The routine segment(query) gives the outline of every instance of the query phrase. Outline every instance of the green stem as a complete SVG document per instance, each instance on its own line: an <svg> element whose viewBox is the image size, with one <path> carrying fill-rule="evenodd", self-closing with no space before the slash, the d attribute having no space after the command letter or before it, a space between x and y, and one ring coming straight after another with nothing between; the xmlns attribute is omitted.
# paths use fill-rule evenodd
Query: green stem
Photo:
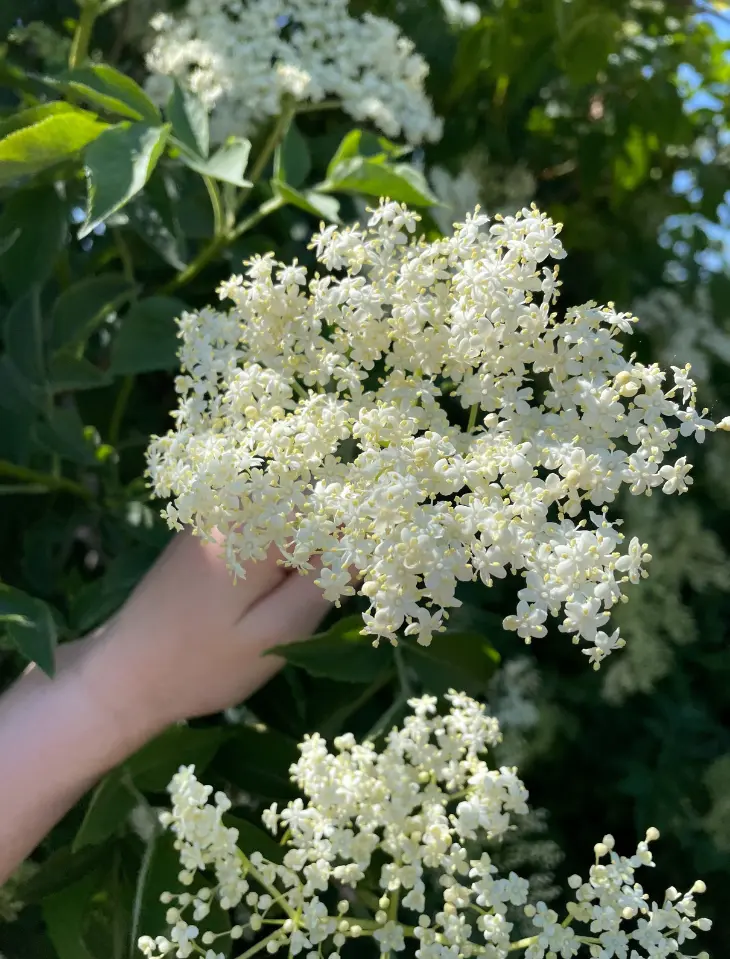
<svg viewBox="0 0 730 959"><path fill-rule="evenodd" d="M89 490L79 483L61 476L55 476L18 465L4 460L0 460L0 475L8 476L38 486L43 486L50 490L60 490L70 493L86 500L90 500L92 496Z"/></svg>
<svg viewBox="0 0 730 959"><path fill-rule="evenodd" d="M285 205L285 201L280 197L274 197L264 203L248 217L229 231L214 237L200 252L182 272L177 275L159 291L163 294L173 292L186 284L191 280L228 245L249 230L272 212Z"/></svg>
<svg viewBox="0 0 730 959"><path fill-rule="evenodd" d="M121 427L124 416L134 385L134 375L126 375L123 380L117 395L110 420L109 431L109 444L116 448L120 435Z"/></svg>
<svg viewBox="0 0 730 959"><path fill-rule="evenodd" d="M146 844L143 856L137 877L133 906L128 956L133 959L138 955L137 946L137 937L143 902L147 881L157 841L158 835L156 829Z"/></svg>
<svg viewBox="0 0 730 959"><path fill-rule="evenodd" d="M278 117L270 133L248 174L248 178L252 185L244 189L239 196L237 204L239 208L245 200L262 175L277 146L282 142L288 130L296 111L294 101L287 99L282 103L282 111Z"/></svg>
<svg viewBox="0 0 730 959"><path fill-rule="evenodd" d="M401 692L404 698L408 699L412 695L412 691L408 677L401 647L399 643L394 649L394 656Z"/></svg>
<svg viewBox="0 0 730 959"><path fill-rule="evenodd" d="M227 235L220 235L211 239L211 240L188 265L184 270L179 273L169 282L161 288L160 293L165 294L172 292L187 284L191 280L212 260L224 249L228 241Z"/></svg>
<svg viewBox="0 0 730 959"><path fill-rule="evenodd" d="M296 914L291 908L282 895L275 887L269 884L253 865L248 857L239 849L237 850L239 856L243 862L246 870L275 900L279 901L282 908L292 920L296 920ZM238 957L238 959L243 959L243 957Z"/></svg>
<svg viewBox="0 0 730 959"><path fill-rule="evenodd" d="M113 227L112 232L114 241L122 268L124 278L131 284L135 284L134 265L133 258L122 232L118 227Z"/></svg>
<svg viewBox="0 0 730 959"><path fill-rule="evenodd" d="M267 946L267 943L279 935L279 929L277 929L246 951L235 958L238 959L248 959L248 957L252 956Z"/></svg>
<svg viewBox="0 0 730 959"><path fill-rule="evenodd" d="M101 5L98 0L83 0L69 55L69 68L74 69L82 65L87 59L92 30L96 19L100 12Z"/></svg>
<svg viewBox="0 0 730 959"><path fill-rule="evenodd" d="M337 99L332 99L319 102L303 102L298 104L295 111L297 115L328 110L334 110L342 108L342 101Z"/></svg>
<svg viewBox="0 0 730 959"><path fill-rule="evenodd" d="M192 279L227 246L254 226L267 215L285 204L284 200L279 197L275 197L264 203L253 213L239 224L230 229L226 229L220 194L216 185L210 182L210 178L204 177L213 208L215 234L210 241L187 266L159 291L164 294L172 292L187 284ZM295 106L293 101L286 99L282 106L282 111L248 174L251 185L240 191L236 204L237 211L241 207L262 175L276 148L285 137L295 113Z"/></svg>
<svg viewBox="0 0 730 959"><path fill-rule="evenodd" d="M214 221L214 236L222 235L225 231L224 218L224 214L220 192L214 179L209 176L203 176L203 180L210 198Z"/></svg>
<svg viewBox="0 0 730 959"><path fill-rule="evenodd" d="M539 936L535 935L536 936L529 937L510 943L508 951L510 952L525 949L537 942Z"/></svg>
<svg viewBox="0 0 730 959"><path fill-rule="evenodd" d="M479 408L479 404L475 404L470 407L469 419L467 428L467 432L470 433L475 429Z"/></svg>

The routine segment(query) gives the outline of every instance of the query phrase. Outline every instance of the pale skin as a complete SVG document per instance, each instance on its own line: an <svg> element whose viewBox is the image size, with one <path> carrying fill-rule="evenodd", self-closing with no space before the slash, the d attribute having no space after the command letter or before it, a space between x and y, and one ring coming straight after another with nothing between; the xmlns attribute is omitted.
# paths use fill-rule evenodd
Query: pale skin
<svg viewBox="0 0 730 959"><path fill-rule="evenodd" d="M282 569L273 552L263 561L246 565L247 577L234 583L215 543L204 543L186 532L177 535L116 616L96 634L61 646L57 654L57 673L53 680L31 667L0 700L0 779L4 784L0 828L0 886L67 810L104 774L174 722L216 712L242 701L267 681L282 665L280 657L263 655L275 645L304 639L314 631L330 608L311 576Z"/></svg>

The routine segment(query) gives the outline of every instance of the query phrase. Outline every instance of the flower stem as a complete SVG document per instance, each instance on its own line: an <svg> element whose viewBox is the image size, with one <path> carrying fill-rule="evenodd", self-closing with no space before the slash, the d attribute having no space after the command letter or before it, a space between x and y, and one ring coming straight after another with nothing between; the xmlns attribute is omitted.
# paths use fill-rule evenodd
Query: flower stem
<svg viewBox="0 0 730 959"><path fill-rule="evenodd" d="M0 459L0 474L14 478L21 481L44 487L48 490L56 490L68 492L86 500L91 500L91 492L79 483L61 476L54 476L50 474L44 473ZM38 492L36 487L33 492Z"/></svg>
<svg viewBox="0 0 730 959"><path fill-rule="evenodd" d="M270 941L280 934L278 928L273 932L246 951L235 958L238 959L248 959L248 957L252 956L267 946L268 942Z"/></svg>
<svg viewBox="0 0 730 959"><path fill-rule="evenodd" d="M469 419L467 428L467 432L470 433L475 429L479 408L479 404L475 404L470 407Z"/></svg>
<svg viewBox="0 0 730 959"><path fill-rule="evenodd" d="M73 38L69 56L69 68L74 69L82 65L87 60L91 35L95 21L101 10L100 0L82 0L80 13Z"/></svg>
<svg viewBox="0 0 730 959"><path fill-rule="evenodd" d="M214 179L209 176L203 176L204 183L210 198L214 222L214 236L218 236L223 234L225 229L224 224L224 215L220 192Z"/></svg>
<svg viewBox="0 0 730 959"><path fill-rule="evenodd" d="M246 870L275 900L279 901L282 908L292 920L296 919L296 915L280 892L274 886L269 884L253 865L250 860L239 847L238 854L244 864ZM238 959L243 959L243 957L238 957Z"/></svg>
<svg viewBox="0 0 730 959"><path fill-rule="evenodd" d="M508 950L510 952L528 948L531 945L537 942L539 936L535 935L536 936L529 937L510 943Z"/></svg>
<svg viewBox="0 0 730 959"><path fill-rule="evenodd" d="M262 175L275 150L284 139L295 114L295 105L293 100L287 98L283 102L281 111L271 131L248 174L248 178L253 185L244 189L239 196L238 205L240 207Z"/></svg>

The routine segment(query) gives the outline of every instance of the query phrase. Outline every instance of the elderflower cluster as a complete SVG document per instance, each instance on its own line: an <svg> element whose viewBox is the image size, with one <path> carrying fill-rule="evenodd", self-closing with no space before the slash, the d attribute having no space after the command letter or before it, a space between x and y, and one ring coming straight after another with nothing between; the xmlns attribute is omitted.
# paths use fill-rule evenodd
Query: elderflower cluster
<svg viewBox="0 0 730 959"><path fill-rule="evenodd" d="M346 0L188 0L183 16L157 15L150 23L156 35L147 56L147 65L153 75L148 82L149 95L161 100L168 95L171 77L176 77L213 110L212 134L219 141L230 135L250 135L258 125L279 113L283 94L315 105L330 96L340 102L343 110L358 121L371 121L390 137L402 135L413 144L440 139L442 127L423 88L429 66L392 21L366 13L359 17L350 16Z"/></svg>
<svg viewBox="0 0 730 959"><path fill-rule="evenodd" d="M648 844L659 836L652 828L631 858L617 855L610 835L595 847L596 861L585 881L576 875L569 881L576 894L564 922L543 902L529 903L529 883L514 872L500 876L488 852L470 856L473 841L483 838L497 843L513 828L512 819L527 814L527 792L514 767L490 768L482 755L501 738L498 724L476 700L452 691L447 697L450 707L444 716L437 714L435 696L410 699L411 715L389 733L380 753L370 741L358 745L351 733L335 738L333 752L318 734L306 737L290 773L304 797L290 801L281 811L275 803L261 817L271 833L283 832L285 850L281 863L232 851L237 832L222 825L225 798L218 794L213 805L206 802L211 790L197 782L192 767L183 767L171 782L172 812L163 814L163 823L174 831L182 862L181 882L190 886L197 870L214 872L217 883L192 894L164 895L165 902L177 901L167 917L173 927L169 937L141 938L138 946L149 959L171 954L186 957L218 939L195 926L217 897L226 910L246 896L251 931L266 933L260 944L272 955L285 948L290 956L338 958L348 940L370 936L381 953L404 951L408 939L414 941L416 959L505 959L514 949L525 948L527 959L570 957L582 952L603 959L649 956L658 959L684 955L682 945L710 927L709 921L695 918L694 894L705 890L699 881L684 895L670 887L659 906L634 879L637 868L653 864ZM510 938L519 907L531 922L530 935L516 942ZM351 916L352 902L373 905ZM209 948L205 959L216 959L223 954ZM371 894L359 901L360 885ZM236 938L245 930L234 926Z"/></svg>
<svg viewBox="0 0 730 959"><path fill-rule="evenodd" d="M487 586L513 572L522 575L517 608L503 623L526 640L545 635L548 614L560 618L559 629L589 643L584 651L595 665L624 642L607 625L626 584L640 582L650 555L636 536L627 542L606 511L624 485L633 493L685 493L692 481L687 456L669 457L680 435L701 441L716 426L695 405L695 387L687 368L672 367L672 374L623 355L618 333L631 334L635 317L590 303L556 313L557 271L545 263L565 255L554 222L534 208L492 223L477 211L446 238L430 242L413 236L419 217L398 203L382 201L365 228L328 226L312 239L318 260L329 273L309 275L303 265L278 263L271 253L248 262L245 276L234 276L218 291L232 306L183 314L179 321L182 371L175 384L181 397L172 431L151 441L147 470L157 496L173 497L164 514L173 528L186 524L207 539L219 530L231 569L243 577L243 562L263 558L273 543L289 566L308 571L315 553L322 563L317 582L334 603L353 594L352 569L361 572L360 592L372 604L364 614L364 633L395 642L400 628L426 645L458 601L458 582L479 579Z"/></svg>

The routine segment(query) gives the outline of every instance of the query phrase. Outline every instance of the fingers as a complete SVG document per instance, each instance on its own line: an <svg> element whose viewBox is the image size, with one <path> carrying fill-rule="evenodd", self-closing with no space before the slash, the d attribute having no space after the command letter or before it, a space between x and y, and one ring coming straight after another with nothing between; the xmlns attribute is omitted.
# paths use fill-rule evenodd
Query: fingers
<svg viewBox="0 0 730 959"><path fill-rule="evenodd" d="M235 579L226 565L222 537L216 536L215 542L206 542L186 530L176 535L136 591L133 602L145 606L151 603L160 611L194 607L214 611L216 620L223 623L228 619L232 624L243 615L247 609L270 591L282 583L288 573L277 561L281 553L273 546L263 561L245 563L246 577Z"/></svg>
<svg viewBox="0 0 730 959"><path fill-rule="evenodd" d="M306 638L314 632L331 607L331 603L325 599L320 588L313 583L318 574L316 569L306 574L292 572L287 575L283 582L256 603L241 621L241 630L244 635L259 637L258 642L263 652L271 646L293 642Z"/></svg>

